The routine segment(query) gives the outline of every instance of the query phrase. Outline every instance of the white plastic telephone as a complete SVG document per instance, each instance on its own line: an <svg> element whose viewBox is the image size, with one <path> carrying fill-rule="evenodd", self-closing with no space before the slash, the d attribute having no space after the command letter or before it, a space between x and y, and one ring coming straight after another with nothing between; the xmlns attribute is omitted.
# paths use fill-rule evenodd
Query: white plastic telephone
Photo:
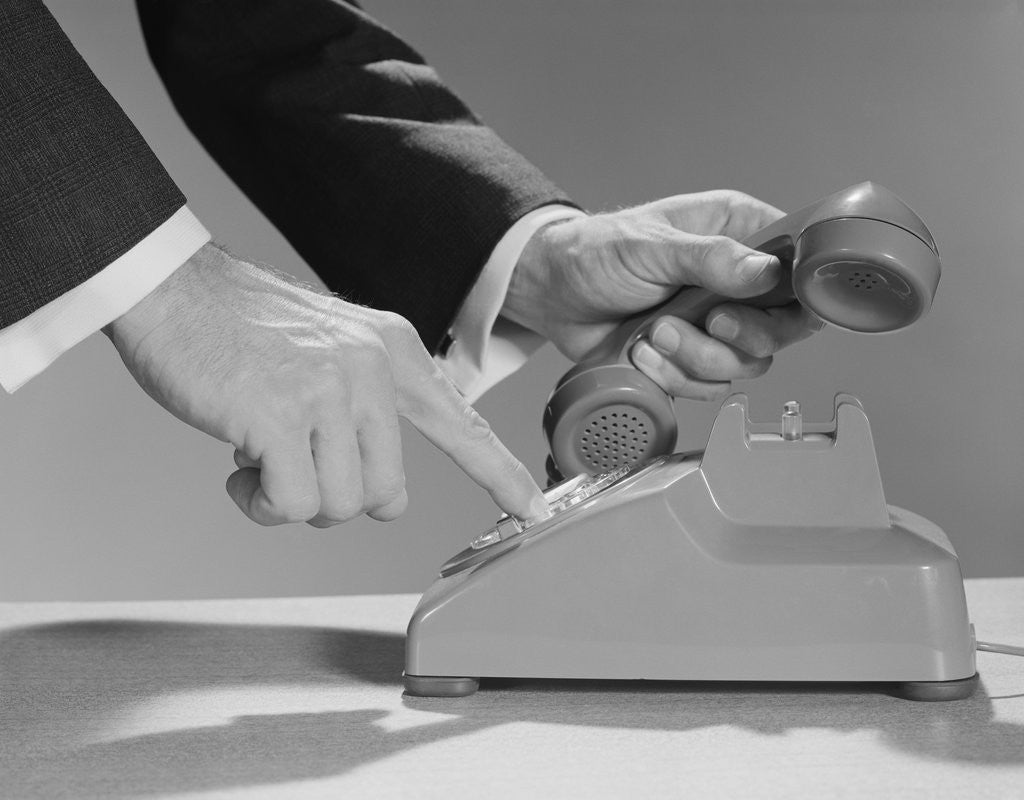
<svg viewBox="0 0 1024 800"><path fill-rule="evenodd" d="M704 452L670 454L677 437L671 399L629 363L629 351L659 315L676 314L698 323L721 299L701 290L684 290L663 306L623 325L560 381L548 404L544 425L552 447L551 476L570 475L545 493L553 516L531 525L505 516L446 563L418 606L408 628L405 679L409 694L454 696L473 693L482 677L692 680L869 682L921 701L969 697L977 685L974 630L969 621L958 559L946 535L927 519L886 504L867 416L856 397L837 394L832 422L805 425L797 403L788 404L780 419L767 423L750 422L746 395L735 395L723 403ZM779 256L792 277L760 303L773 306L796 297L827 322L864 333L899 329L919 318L930 305L941 272L935 244L921 220L890 192L864 182L788 216L748 240L748 244Z"/></svg>

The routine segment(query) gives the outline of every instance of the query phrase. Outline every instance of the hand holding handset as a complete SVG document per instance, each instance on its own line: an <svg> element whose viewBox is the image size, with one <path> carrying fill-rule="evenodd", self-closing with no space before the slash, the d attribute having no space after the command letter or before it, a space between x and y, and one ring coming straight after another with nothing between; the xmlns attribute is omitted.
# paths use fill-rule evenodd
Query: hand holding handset
<svg viewBox="0 0 1024 800"><path fill-rule="evenodd" d="M741 301L761 308L784 305L796 299L819 318L839 328L864 333L890 332L910 325L928 311L942 271L935 242L921 219L893 193L875 183L865 182L847 188L780 219L743 241L749 247L779 257L783 270L779 283L770 293ZM736 302L700 288L685 288L661 305L625 322L560 379L547 403L543 425L550 444L549 475L555 481L566 475L603 472L672 452L677 438L677 424L671 399L657 384L634 367L629 356L636 342L648 336L655 320L668 314L702 326L709 311L723 302Z"/></svg>

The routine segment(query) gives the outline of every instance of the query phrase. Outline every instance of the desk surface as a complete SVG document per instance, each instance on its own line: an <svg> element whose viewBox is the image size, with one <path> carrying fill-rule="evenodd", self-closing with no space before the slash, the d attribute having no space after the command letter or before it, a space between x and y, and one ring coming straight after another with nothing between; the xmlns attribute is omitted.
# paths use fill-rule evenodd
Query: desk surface
<svg viewBox="0 0 1024 800"><path fill-rule="evenodd" d="M1024 659L979 652L981 686L972 699L952 703L916 703L851 689L711 685L526 683L485 687L473 697L451 700L402 697L403 632L417 597L399 596L183 602L0 604L0 796L13 798L156 797L482 797L887 797L1021 797L1024 788ZM967 581L968 604L980 639L1024 645L1024 582L1023 578Z"/></svg>

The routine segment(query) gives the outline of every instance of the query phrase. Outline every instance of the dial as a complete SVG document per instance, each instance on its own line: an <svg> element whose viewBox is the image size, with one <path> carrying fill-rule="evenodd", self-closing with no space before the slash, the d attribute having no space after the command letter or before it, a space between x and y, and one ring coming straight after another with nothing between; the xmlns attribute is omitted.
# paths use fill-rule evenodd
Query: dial
<svg viewBox="0 0 1024 800"><path fill-rule="evenodd" d="M612 471L594 476L582 473L552 486L543 493L549 505L549 516L543 519L525 521L504 514L497 522L495 526L474 538L469 547L474 550L484 549L518 534L586 500L624 477L634 468L630 465L624 465Z"/></svg>
<svg viewBox="0 0 1024 800"><path fill-rule="evenodd" d="M467 548L450 559L442 566L440 576L444 578L488 560L496 555L516 547L525 537L518 536L533 528L544 528L547 521L580 504L632 473L665 459L657 458L643 465L625 465L609 472L593 476L581 474L565 480L548 488L543 494L549 505L550 515L543 519L524 521L504 514L493 527L474 538Z"/></svg>

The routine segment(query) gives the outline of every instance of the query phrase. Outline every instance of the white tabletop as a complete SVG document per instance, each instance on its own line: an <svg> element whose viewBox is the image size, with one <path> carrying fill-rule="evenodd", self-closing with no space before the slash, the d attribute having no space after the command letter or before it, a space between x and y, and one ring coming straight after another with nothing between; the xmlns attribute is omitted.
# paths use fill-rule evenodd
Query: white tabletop
<svg viewBox="0 0 1024 800"><path fill-rule="evenodd" d="M662 797L783 798L802 797L1024 797L1024 659L979 652L980 689L969 701L920 704L850 687L799 687L531 682L484 684L479 694L459 699L409 698L402 694L403 635L416 595L188 602L0 604L0 798L156 797L329 798ZM979 639L1024 645L1024 578L967 581L968 602Z"/></svg>

